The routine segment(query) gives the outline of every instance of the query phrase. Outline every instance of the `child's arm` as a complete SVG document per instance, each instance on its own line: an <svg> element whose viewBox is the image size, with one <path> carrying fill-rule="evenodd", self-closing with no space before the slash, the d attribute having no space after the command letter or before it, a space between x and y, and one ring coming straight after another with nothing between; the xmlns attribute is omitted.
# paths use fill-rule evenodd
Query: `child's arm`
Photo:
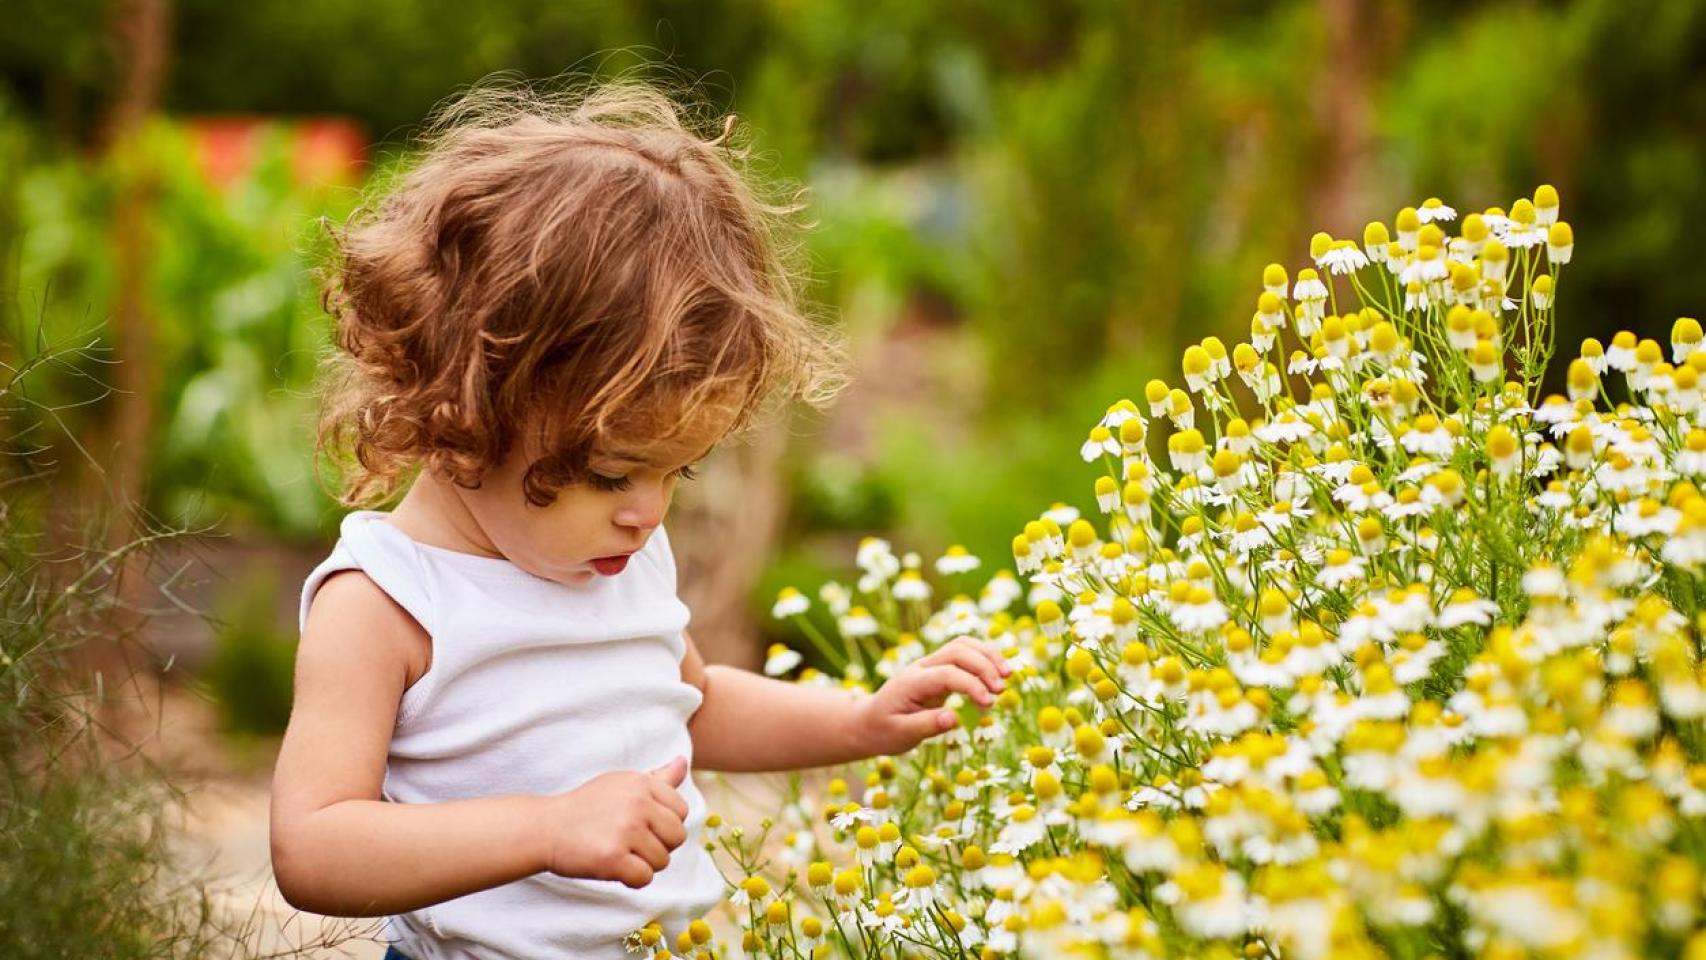
<svg viewBox="0 0 1706 960"><path fill-rule="evenodd" d="M690 638L683 664L683 678L703 690L703 703L689 722L697 768L728 771L776 771L834 764L871 756L901 754L926 738L949 730L958 720L952 710L939 709L949 694L959 692L985 708L1005 686L1001 678L1012 671L994 648L968 639L955 640L905 668L872 695L849 690L806 687L723 665L705 666Z"/></svg>
<svg viewBox="0 0 1706 960"><path fill-rule="evenodd" d="M552 796L495 796L432 804L400 804L380 800L380 789L399 702L428 642L420 626L363 574L336 574L325 582L314 598L298 651L294 705L275 770L271 815L272 860L276 879L286 900L299 909L328 915L372 916L409 911L544 871L617 880L639 888L668 862L668 852L684 840L687 806L675 790L686 768L678 759L663 771L608 773L568 793Z"/></svg>

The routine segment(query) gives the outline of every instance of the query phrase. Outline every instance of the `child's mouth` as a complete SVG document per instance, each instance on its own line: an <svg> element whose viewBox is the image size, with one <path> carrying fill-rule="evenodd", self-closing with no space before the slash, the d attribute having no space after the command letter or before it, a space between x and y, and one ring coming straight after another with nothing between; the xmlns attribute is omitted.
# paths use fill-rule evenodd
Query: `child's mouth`
<svg viewBox="0 0 1706 960"><path fill-rule="evenodd" d="M613 576L623 571L628 563L629 555L616 556L597 558L590 562L596 572L605 576Z"/></svg>

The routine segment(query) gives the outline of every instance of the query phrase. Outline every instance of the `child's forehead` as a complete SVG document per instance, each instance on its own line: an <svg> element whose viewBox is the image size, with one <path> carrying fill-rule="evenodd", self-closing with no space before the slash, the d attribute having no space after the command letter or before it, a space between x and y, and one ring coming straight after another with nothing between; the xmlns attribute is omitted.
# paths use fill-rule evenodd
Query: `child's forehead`
<svg viewBox="0 0 1706 960"><path fill-rule="evenodd" d="M710 418L683 425L665 435L609 437L594 445L592 453L594 460L660 467L673 467L693 462L706 456L725 435L728 424Z"/></svg>

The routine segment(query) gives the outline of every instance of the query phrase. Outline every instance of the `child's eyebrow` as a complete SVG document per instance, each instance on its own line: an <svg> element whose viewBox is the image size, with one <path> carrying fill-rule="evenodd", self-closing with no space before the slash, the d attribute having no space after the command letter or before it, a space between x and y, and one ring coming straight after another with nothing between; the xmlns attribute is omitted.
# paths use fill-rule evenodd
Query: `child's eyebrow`
<svg viewBox="0 0 1706 960"><path fill-rule="evenodd" d="M604 466L617 467L642 466L652 465L648 459L635 455L610 452L594 454L591 460Z"/></svg>
<svg viewBox="0 0 1706 960"><path fill-rule="evenodd" d="M595 459L612 466L645 466L660 468L667 465L653 458L634 454L611 452L606 452L596 456Z"/></svg>
<svg viewBox="0 0 1706 960"><path fill-rule="evenodd" d="M636 453L625 452L616 450L605 450L594 453L591 459L595 462L614 467L623 466L647 466L659 469L677 465L666 461ZM716 445L714 443L685 462L696 463L708 457Z"/></svg>

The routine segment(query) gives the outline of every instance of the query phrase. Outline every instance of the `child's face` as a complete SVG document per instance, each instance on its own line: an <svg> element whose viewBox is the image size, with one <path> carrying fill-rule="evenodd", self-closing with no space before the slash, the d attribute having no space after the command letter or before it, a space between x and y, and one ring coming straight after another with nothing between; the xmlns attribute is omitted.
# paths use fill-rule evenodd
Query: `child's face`
<svg viewBox="0 0 1706 960"><path fill-rule="evenodd" d="M536 576L566 584L585 584L600 576L613 576L625 569L629 556L643 547L668 510L681 473L704 457L722 434L718 424L709 424L707 429L691 431L643 456L616 449L595 453L589 461L594 480L561 488L552 504L538 508L526 500L521 480L533 458L518 446L477 490L453 487L494 548L511 562Z"/></svg>

